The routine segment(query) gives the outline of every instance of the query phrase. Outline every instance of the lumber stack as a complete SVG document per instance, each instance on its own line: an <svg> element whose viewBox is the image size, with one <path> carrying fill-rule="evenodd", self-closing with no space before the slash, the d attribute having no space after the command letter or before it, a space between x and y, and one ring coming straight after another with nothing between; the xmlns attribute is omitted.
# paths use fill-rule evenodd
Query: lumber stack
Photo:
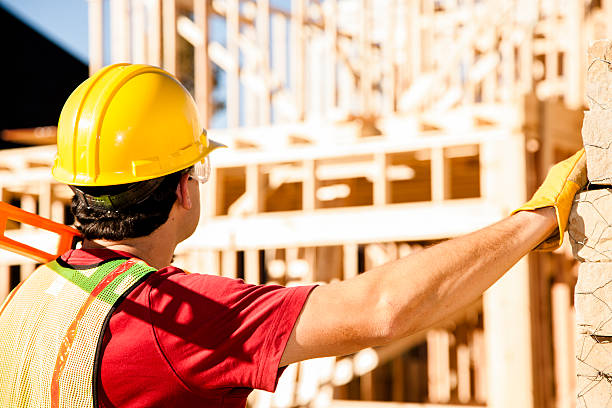
<svg viewBox="0 0 612 408"><path fill-rule="evenodd" d="M610 66L612 59L612 41L603 40L593 43L589 50L589 64L587 74L586 95L590 110L585 113L582 135L587 157L588 177L591 185L576 196L570 219L569 233L575 257L581 262L575 289L576 333L577 406L581 408L607 407L612 395L612 384L609 380L612 373L612 270L612 233L610 221L612 214L612 161L609 156L610 152L612 121L612 73Z"/></svg>

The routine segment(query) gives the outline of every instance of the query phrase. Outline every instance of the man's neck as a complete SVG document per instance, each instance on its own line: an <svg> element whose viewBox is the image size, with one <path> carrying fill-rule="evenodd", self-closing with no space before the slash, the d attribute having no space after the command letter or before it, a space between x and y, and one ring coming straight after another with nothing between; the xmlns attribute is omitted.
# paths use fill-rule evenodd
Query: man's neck
<svg viewBox="0 0 612 408"><path fill-rule="evenodd" d="M112 250L125 251L143 260L153 267L160 269L167 266L171 263L176 245L169 244L168 240L163 241L158 239L152 234L145 237L133 238L117 241L113 241L100 239L90 240L84 240L82 249L107 248Z"/></svg>

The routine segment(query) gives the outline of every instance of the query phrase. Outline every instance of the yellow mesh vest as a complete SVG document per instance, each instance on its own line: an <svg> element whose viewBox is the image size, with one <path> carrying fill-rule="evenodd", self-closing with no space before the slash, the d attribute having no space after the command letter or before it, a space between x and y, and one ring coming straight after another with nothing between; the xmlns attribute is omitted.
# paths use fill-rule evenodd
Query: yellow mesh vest
<svg viewBox="0 0 612 408"><path fill-rule="evenodd" d="M41 266L24 282L11 293L0 308L0 407L97 407L96 387L99 358L98 351L107 322L115 307L144 277L155 270L143 261L136 259L118 259L109 261L90 269L74 269L62 266L56 261Z"/></svg>

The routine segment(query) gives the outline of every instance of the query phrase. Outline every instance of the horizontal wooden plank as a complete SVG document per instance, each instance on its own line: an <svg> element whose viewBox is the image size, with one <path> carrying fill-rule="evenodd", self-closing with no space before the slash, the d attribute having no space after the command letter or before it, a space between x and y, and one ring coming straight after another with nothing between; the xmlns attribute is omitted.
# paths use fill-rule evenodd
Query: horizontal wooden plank
<svg viewBox="0 0 612 408"><path fill-rule="evenodd" d="M370 206L335 209L322 209L309 212L283 212L267 213L243 217L216 217L201 223L193 236L180 245L177 251L185 251L192 248L219 249L239 249L336 245L344 243L361 243L442 239L467 233L496 221L504 215L499 208L481 199L445 200L435 204L430 202L399 204L394 204L378 208Z"/></svg>
<svg viewBox="0 0 612 408"><path fill-rule="evenodd" d="M427 137L407 137L401 140L378 137L363 138L353 143L339 144L335 143L316 145L305 145L301 147L282 146L283 148L264 150L243 150L232 148L232 140L227 136L221 133L211 131L210 135L212 139L230 144L230 149L220 149L213 154L212 159L214 167L241 167L247 164L284 163L305 160L331 159L379 153L394 153L472 144L479 144L485 142L499 141L513 137L511 131L507 129L492 129L485 131L478 131L455 134L450 134L446 132L436 132Z"/></svg>
<svg viewBox="0 0 612 408"><path fill-rule="evenodd" d="M420 403L405 403L391 402L369 401L361 401L339 400L333 400L329 406L331 408L366 408L364 407L373 408L477 408L475 407L482 408L482 405L464 405L442 404Z"/></svg>

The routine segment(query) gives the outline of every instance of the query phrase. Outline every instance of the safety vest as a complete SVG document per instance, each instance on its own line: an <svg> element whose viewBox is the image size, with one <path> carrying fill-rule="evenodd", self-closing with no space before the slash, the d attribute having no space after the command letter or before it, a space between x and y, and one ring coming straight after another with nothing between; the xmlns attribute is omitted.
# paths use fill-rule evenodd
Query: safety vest
<svg viewBox="0 0 612 408"><path fill-rule="evenodd" d="M100 349L104 332L112 313L121 300L149 274L156 270L141 260L133 258L110 260L97 265L77 269L57 260L41 266L26 280L13 290L0 308L0 407L48 407L52 408L97 407L97 378L99 374Z"/></svg>

